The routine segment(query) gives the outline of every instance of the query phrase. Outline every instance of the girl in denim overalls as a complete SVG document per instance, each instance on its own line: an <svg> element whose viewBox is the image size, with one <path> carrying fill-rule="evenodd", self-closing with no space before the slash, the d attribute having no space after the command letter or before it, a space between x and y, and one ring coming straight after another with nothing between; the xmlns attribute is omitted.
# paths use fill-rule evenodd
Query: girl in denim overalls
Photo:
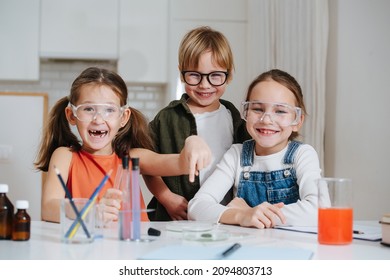
<svg viewBox="0 0 390 280"><path fill-rule="evenodd" d="M246 121L246 127L252 138L242 144L236 144L226 153L214 172L207 180L189 204L188 219L203 220L259 228L272 227L279 224L302 225L315 225L317 220L317 200L316 179L320 178L321 171L317 154L310 145L295 141L304 120L305 110L301 88L294 78L284 71L275 69L264 73L255 79L249 87L246 100L243 104L243 117ZM219 203L233 184L235 197L226 207Z"/></svg>

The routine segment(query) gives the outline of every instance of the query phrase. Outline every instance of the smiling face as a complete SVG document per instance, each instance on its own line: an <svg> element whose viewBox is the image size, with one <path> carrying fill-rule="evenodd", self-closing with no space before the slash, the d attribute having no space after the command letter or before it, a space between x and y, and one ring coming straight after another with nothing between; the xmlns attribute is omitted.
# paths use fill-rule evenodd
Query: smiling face
<svg viewBox="0 0 390 280"><path fill-rule="evenodd" d="M226 83L220 86L214 86L210 84L204 75L201 83L195 86L191 86L185 83L185 91L189 96L188 105L193 113L201 113L214 111L218 109L220 105L219 100L224 93L226 88ZM226 73L227 69L216 65L213 61L211 52L204 52L200 57L197 69L184 69L187 71L196 71L205 74L216 71L222 71Z"/></svg>
<svg viewBox="0 0 390 280"><path fill-rule="evenodd" d="M267 114L264 118L255 120L251 118L247 120L246 126L249 133L256 142L256 155L270 155L278 152L285 148L289 140L291 133L295 131L298 131L302 124L303 120L303 116L302 115L300 121L297 125L281 126L276 122L272 120ZM255 85L250 93L250 97L248 101L259 101L267 103L280 103L287 104L293 107L298 106L294 94L288 88L273 80L269 79L268 80L262 81Z"/></svg>
<svg viewBox="0 0 390 280"><path fill-rule="evenodd" d="M93 120L85 122L86 121L81 121L75 117L71 108L67 106L66 111L67 119L71 125L76 125L82 141L82 149L92 154L101 155L108 155L113 153L112 147L111 143L121 127L123 127L128 121L130 117L130 109L126 108L123 112L120 117L116 119L104 120L101 114L96 114ZM120 100L116 93L109 87L105 85L88 84L81 86L77 104L72 104L76 106L83 104L103 104L114 105L120 108Z"/></svg>

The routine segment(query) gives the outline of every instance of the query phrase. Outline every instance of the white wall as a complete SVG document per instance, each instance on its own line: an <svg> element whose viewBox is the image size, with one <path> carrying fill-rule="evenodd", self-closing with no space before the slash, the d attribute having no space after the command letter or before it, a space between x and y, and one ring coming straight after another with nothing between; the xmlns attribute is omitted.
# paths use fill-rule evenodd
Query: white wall
<svg viewBox="0 0 390 280"><path fill-rule="evenodd" d="M327 107L325 141L325 176L349 177L353 179L354 191L354 213L356 219L373 219L378 220L385 213L390 213L390 181L386 176L388 171L390 154L389 144L390 134L390 92L388 82L390 78L390 15L390 1L384 0L369 1L365 0L330 0L330 28L327 79Z"/></svg>

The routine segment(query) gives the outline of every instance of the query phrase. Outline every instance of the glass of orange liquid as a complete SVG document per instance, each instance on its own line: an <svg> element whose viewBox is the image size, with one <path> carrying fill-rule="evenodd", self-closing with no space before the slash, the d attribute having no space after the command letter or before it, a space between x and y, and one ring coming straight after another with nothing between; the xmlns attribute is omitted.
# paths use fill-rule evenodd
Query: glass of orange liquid
<svg viewBox="0 0 390 280"><path fill-rule="evenodd" d="M353 232L353 219L352 196L352 180L347 178L322 178L317 181L318 187L318 241L321 244L336 245L350 244L352 242Z"/></svg>

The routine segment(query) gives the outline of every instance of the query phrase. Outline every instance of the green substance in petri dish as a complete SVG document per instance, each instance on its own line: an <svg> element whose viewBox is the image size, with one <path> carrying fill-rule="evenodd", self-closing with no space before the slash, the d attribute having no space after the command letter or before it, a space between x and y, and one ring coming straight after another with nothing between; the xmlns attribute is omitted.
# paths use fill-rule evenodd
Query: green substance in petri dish
<svg viewBox="0 0 390 280"><path fill-rule="evenodd" d="M212 238L212 234L208 233L204 233L200 235L202 236L200 237L205 238L210 238L211 239Z"/></svg>

